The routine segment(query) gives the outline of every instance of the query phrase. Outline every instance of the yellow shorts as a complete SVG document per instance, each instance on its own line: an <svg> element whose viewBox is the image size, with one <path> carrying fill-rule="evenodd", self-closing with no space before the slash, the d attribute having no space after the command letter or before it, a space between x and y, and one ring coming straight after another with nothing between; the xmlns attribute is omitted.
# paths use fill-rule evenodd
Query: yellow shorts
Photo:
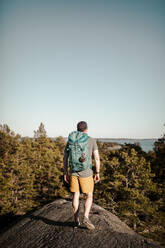
<svg viewBox="0 0 165 248"><path fill-rule="evenodd" d="M84 177L71 176L70 179L70 191L73 192L79 192L81 187L81 193L86 193L93 192L94 188L94 183L93 176L86 177L82 178ZM80 184L80 188L79 186Z"/></svg>

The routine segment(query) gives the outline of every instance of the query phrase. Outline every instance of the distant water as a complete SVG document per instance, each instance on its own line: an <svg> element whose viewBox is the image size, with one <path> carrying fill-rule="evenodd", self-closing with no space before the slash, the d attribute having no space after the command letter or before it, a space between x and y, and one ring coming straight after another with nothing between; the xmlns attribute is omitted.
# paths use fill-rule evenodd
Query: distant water
<svg viewBox="0 0 165 248"><path fill-rule="evenodd" d="M105 142L115 142L121 144L129 143L130 144L139 143L139 144L141 147L143 151L148 152L149 150L153 150L154 146L154 142L158 139L109 139L99 138L100 141Z"/></svg>

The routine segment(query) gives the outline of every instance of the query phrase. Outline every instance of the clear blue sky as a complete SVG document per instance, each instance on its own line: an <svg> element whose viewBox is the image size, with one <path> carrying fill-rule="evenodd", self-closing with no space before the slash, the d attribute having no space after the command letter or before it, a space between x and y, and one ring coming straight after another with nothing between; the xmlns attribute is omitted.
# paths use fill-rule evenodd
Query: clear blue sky
<svg viewBox="0 0 165 248"><path fill-rule="evenodd" d="M74 0L59 1L51 0L0 0L0 112L0 124L7 123L11 129L23 136L33 136L33 132L43 122L49 136L67 136L69 132L75 129L78 121L84 120L88 122L90 135L94 137L125 138L146 138L159 137L164 133L165 113L165 0L155 0L122 0L106 1Z"/></svg>

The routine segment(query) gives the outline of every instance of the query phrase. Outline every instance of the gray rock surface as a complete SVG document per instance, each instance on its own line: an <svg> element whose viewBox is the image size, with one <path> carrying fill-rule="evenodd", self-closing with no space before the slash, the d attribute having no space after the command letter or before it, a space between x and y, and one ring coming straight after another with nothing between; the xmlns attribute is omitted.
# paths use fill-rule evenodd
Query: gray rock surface
<svg viewBox="0 0 165 248"><path fill-rule="evenodd" d="M82 225L78 228L74 228L72 205L71 201L60 199L46 205L41 209L36 211L31 214L25 216L24 218L1 235L0 240L0 247L7 248L49 248L47 247L56 248L67 248L65 247L74 248L91 248L141 248L156 248L161 247L156 244L149 241L136 233L131 229L116 216L97 205L93 203L90 216L91 221L93 222L96 228L95 230L88 230ZM83 214L83 202L81 199L80 206L80 217L82 220Z"/></svg>

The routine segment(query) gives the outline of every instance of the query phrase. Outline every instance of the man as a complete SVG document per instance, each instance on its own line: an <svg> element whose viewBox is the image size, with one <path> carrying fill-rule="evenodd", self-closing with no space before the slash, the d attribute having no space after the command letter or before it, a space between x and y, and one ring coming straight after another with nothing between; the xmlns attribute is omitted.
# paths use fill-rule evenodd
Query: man
<svg viewBox="0 0 165 248"><path fill-rule="evenodd" d="M92 166L89 166L83 170L79 171L74 171L70 170L70 175L69 177L68 170L68 158L70 158L69 141L69 139L67 143L64 152L63 162L64 170L64 178L65 182L70 183L70 191L73 192L73 199L72 203L74 215L75 222L78 227L80 225L79 216L78 217L79 211L79 205L80 187L82 192L86 194L85 204L84 205L85 209L84 213L83 224L85 224L88 229L95 229L95 227L89 219L89 215L93 200L93 196L94 184L100 181L100 175L99 177L100 169L100 159L97 144L95 140L87 135L87 129L88 131L87 123L83 121L82 121L77 124L77 133L81 135L85 135L85 133L88 138L87 143L88 154L89 158L89 164L92 165L92 155L94 156L96 171L94 178L93 177L93 173Z"/></svg>

